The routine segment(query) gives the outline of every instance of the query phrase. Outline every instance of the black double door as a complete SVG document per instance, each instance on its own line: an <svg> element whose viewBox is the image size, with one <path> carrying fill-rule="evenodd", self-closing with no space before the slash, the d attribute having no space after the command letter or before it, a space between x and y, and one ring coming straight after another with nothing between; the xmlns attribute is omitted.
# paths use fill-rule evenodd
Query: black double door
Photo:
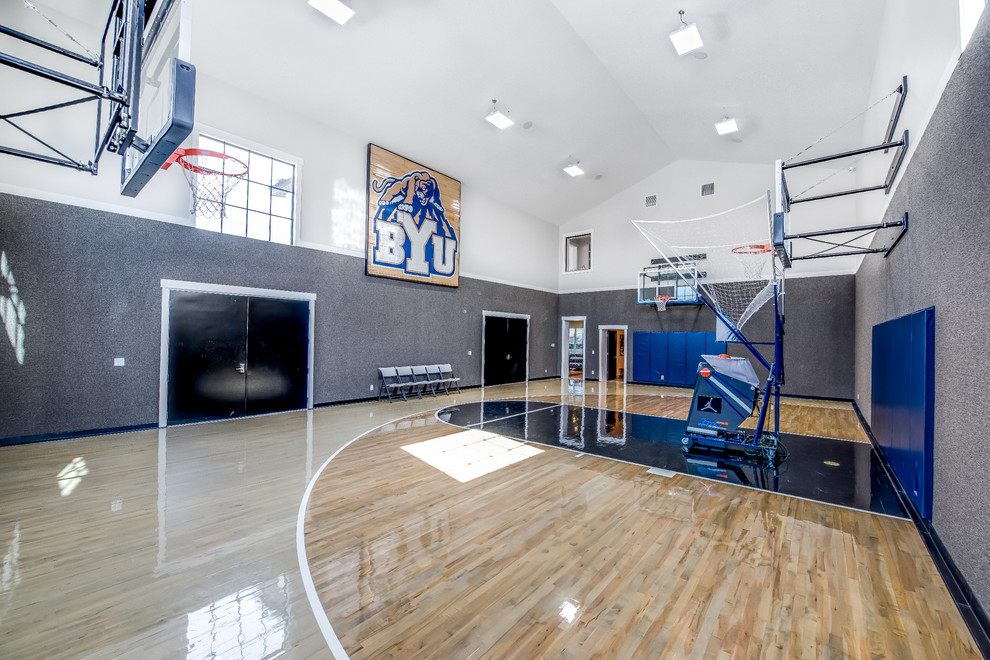
<svg viewBox="0 0 990 660"><path fill-rule="evenodd" d="M483 381L486 386L524 381L526 377L528 319L491 316L486 316L484 326L484 368Z"/></svg>
<svg viewBox="0 0 990 660"><path fill-rule="evenodd" d="M307 407L309 336L309 302L304 300L284 300L183 291L171 291L169 305L168 374L168 424L184 423L303 408Z"/></svg>

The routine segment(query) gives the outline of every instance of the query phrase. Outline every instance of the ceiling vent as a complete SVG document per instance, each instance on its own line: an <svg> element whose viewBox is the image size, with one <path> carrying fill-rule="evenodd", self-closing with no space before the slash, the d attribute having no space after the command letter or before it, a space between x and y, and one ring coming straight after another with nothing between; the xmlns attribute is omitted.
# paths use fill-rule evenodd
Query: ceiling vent
<svg viewBox="0 0 990 660"><path fill-rule="evenodd" d="M713 195L715 191L715 186L714 182L710 183L702 184L701 191L701 196L706 196Z"/></svg>
<svg viewBox="0 0 990 660"><path fill-rule="evenodd" d="M657 204L657 195L649 195L645 197L645 208L655 207Z"/></svg>

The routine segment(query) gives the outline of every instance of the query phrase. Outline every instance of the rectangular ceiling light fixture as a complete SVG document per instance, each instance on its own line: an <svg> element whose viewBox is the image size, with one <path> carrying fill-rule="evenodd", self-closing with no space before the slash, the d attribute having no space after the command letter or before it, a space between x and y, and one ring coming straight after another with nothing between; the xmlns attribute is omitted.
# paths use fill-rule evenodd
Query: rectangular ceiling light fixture
<svg viewBox="0 0 990 660"><path fill-rule="evenodd" d="M683 55L703 47L703 42L696 24L692 23L683 25L668 35L673 44L678 55Z"/></svg>
<svg viewBox="0 0 990 660"><path fill-rule="evenodd" d="M716 123L715 126L716 130L719 135L724 135L736 132L739 130L735 119L726 117Z"/></svg>
<svg viewBox="0 0 990 660"><path fill-rule="evenodd" d="M308 0L308 4L339 24L343 25L355 14L354 10L339 0Z"/></svg>
<svg viewBox="0 0 990 660"><path fill-rule="evenodd" d="M504 129L511 126L515 123L500 111L494 110L484 118L499 129Z"/></svg>
<svg viewBox="0 0 990 660"><path fill-rule="evenodd" d="M584 170L580 168L577 163L573 163L563 168L563 171L573 177L578 176L584 174Z"/></svg>

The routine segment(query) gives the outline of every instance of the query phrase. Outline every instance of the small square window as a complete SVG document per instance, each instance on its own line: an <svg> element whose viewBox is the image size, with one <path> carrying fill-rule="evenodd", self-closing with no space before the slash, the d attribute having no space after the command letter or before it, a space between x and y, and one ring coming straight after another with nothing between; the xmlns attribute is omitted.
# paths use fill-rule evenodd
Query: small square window
<svg viewBox="0 0 990 660"><path fill-rule="evenodd" d="M576 235L565 237L565 272L571 272L591 270L591 233Z"/></svg>

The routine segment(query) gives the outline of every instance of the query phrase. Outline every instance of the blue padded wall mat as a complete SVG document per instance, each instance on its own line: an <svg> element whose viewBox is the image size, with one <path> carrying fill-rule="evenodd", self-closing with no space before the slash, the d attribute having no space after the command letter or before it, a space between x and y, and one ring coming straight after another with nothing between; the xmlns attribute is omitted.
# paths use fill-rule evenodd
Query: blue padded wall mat
<svg viewBox="0 0 990 660"><path fill-rule="evenodd" d="M671 332L667 334L667 383L673 385L683 385L688 382L687 377L686 356L687 332ZM690 373L693 377L693 368Z"/></svg>
<svg viewBox="0 0 990 660"><path fill-rule="evenodd" d="M650 372L651 333L645 332L633 332L633 381L651 381Z"/></svg>
<svg viewBox="0 0 990 660"><path fill-rule="evenodd" d="M646 332L638 331L633 333L633 381L675 385L693 385L697 366L703 354L720 354L726 352L726 344L715 340L715 332Z"/></svg>
<svg viewBox="0 0 990 660"><path fill-rule="evenodd" d="M933 480L934 398L934 343L935 309L931 307L874 326L872 341L872 377L871 428L876 439L906 493L926 520L931 520Z"/></svg>

